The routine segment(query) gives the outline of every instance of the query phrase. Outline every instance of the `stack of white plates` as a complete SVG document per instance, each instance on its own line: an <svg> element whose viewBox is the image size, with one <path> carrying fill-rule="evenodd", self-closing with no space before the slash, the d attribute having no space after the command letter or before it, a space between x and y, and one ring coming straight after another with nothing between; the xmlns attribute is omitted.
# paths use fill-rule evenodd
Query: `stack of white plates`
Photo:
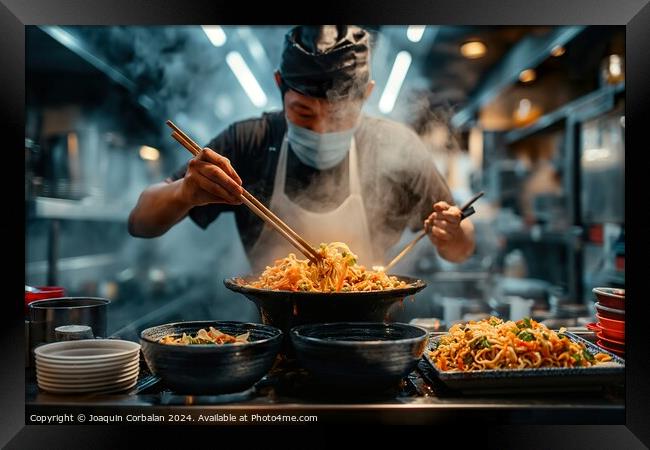
<svg viewBox="0 0 650 450"><path fill-rule="evenodd" d="M139 356L140 344L128 341L107 339L90 339L82 340L59 342L43 345L34 349L38 387L42 390L58 394L110 393L123 391L132 388L137 382L139 371Z"/></svg>

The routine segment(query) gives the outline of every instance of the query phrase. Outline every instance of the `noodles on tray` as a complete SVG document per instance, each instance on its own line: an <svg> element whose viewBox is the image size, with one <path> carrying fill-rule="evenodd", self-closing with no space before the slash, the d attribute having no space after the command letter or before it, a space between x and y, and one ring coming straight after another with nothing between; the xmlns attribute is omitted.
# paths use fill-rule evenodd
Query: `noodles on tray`
<svg viewBox="0 0 650 450"><path fill-rule="evenodd" d="M258 280L249 283L242 281L245 286L263 289L313 292L350 292L384 290L405 287L406 283L381 271L371 271L357 264L357 257L350 250L346 244L339 242L335 242L328 244L321 244L317 251L321 258L317 263L299 259L292 253L287 257L275 261L273 266L267 266Z"/></svg>
<svg viewBox="0 0 650 450"><path fill-rule="evenodd" d="M429 353L432 360L441 371L475 371L495 369L520 369L546 367L587 367L608 361L612 358L603 352L592 355L582 343L572 341L563 334L564 328L556 332L537 322L528 318L516 322L510 321L505 322L495 317L491 317L477 322L471 321L466 324L457 324L452 326L447 334L440 338L437 347Z"/></svg>

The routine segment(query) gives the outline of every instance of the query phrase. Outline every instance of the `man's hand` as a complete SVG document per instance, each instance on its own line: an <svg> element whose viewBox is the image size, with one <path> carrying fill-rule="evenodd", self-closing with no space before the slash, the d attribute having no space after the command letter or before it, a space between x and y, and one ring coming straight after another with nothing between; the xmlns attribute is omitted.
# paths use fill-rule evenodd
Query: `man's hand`
<svg viewBox="0 0 650 450"><path fill-rule="evenodd" d="M241 179L231 165L229 160L208 148L204 148L200 153L189 162L186 173L179 190L179 199L186 205L191 207L214 203L223 203L237 205L242 203L240 197L243 192Z"/></svg>
<svg viewBox="0 0 650 450"><path fill-rule="evenodd" d="M466 259L474 250L473 226L469 220L465 220L461 222L462 216L459 208L451 205L444 201L440 201L433 205L433 212L424 222L424 228L432 243L435 245L442 257L453 262L460 262Z"/></svg>

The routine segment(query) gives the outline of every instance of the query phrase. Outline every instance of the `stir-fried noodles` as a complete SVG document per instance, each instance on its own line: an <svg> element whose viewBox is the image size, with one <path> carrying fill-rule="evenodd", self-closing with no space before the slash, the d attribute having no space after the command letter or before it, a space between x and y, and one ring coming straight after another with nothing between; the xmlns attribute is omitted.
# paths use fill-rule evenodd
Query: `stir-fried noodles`
<svg viewBox="0 0 650 450"><path fill-rule="evenodd" d="M586 367L612 360L611 357L603 353L591 354L584 344L570 340L564 333L562 328L557 332L551 330L542 324L528 318L516 322L506 321L494 317L476 322L472 321L466 324L457 324L451 327L448 334L441 336L437 348L429 353L432 360L442 371L476 371L494 369L520 369L546 367Z"/></svg>
<svg viewBox="0 0 650 450"><path fill-rule="evenodd" d="M267 266L258 280L250 283L242 282L248 286L261 289L316 292L349 292L383 290L406 287L406 283L381 271L371 271L357 264L357 256L351 252L346 244L339 242L335 242L328 244L321 244L317 251L320 256L318 263L313 263L306 259L298 259L293 252L289 256L275 261L273 266Z"/></svg>
<svg viewBox="0 0 650 450"><path fill-rule="evenodd" d="M195 336L188 335L184 333L180 336L170 335L162 337L159 342L163 344L181 345L202 344L214 344L218 345L225 344L243 344L248 342L250 333L249 332L235 336L224 333L210 326L208 332L204 329L200 329Z"/></svg>

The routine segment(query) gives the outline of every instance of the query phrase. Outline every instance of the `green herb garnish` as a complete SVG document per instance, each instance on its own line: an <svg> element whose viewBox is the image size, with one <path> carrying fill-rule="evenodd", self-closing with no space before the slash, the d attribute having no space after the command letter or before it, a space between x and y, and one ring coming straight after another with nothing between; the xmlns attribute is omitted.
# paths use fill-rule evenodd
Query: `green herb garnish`
<svg viewBox="0 0 650 450"><path fill-rule="evenodd" d="M534 335L527 331L522 331L516 336L523 341L529 342L533 340L534 340Z"/></svg>

